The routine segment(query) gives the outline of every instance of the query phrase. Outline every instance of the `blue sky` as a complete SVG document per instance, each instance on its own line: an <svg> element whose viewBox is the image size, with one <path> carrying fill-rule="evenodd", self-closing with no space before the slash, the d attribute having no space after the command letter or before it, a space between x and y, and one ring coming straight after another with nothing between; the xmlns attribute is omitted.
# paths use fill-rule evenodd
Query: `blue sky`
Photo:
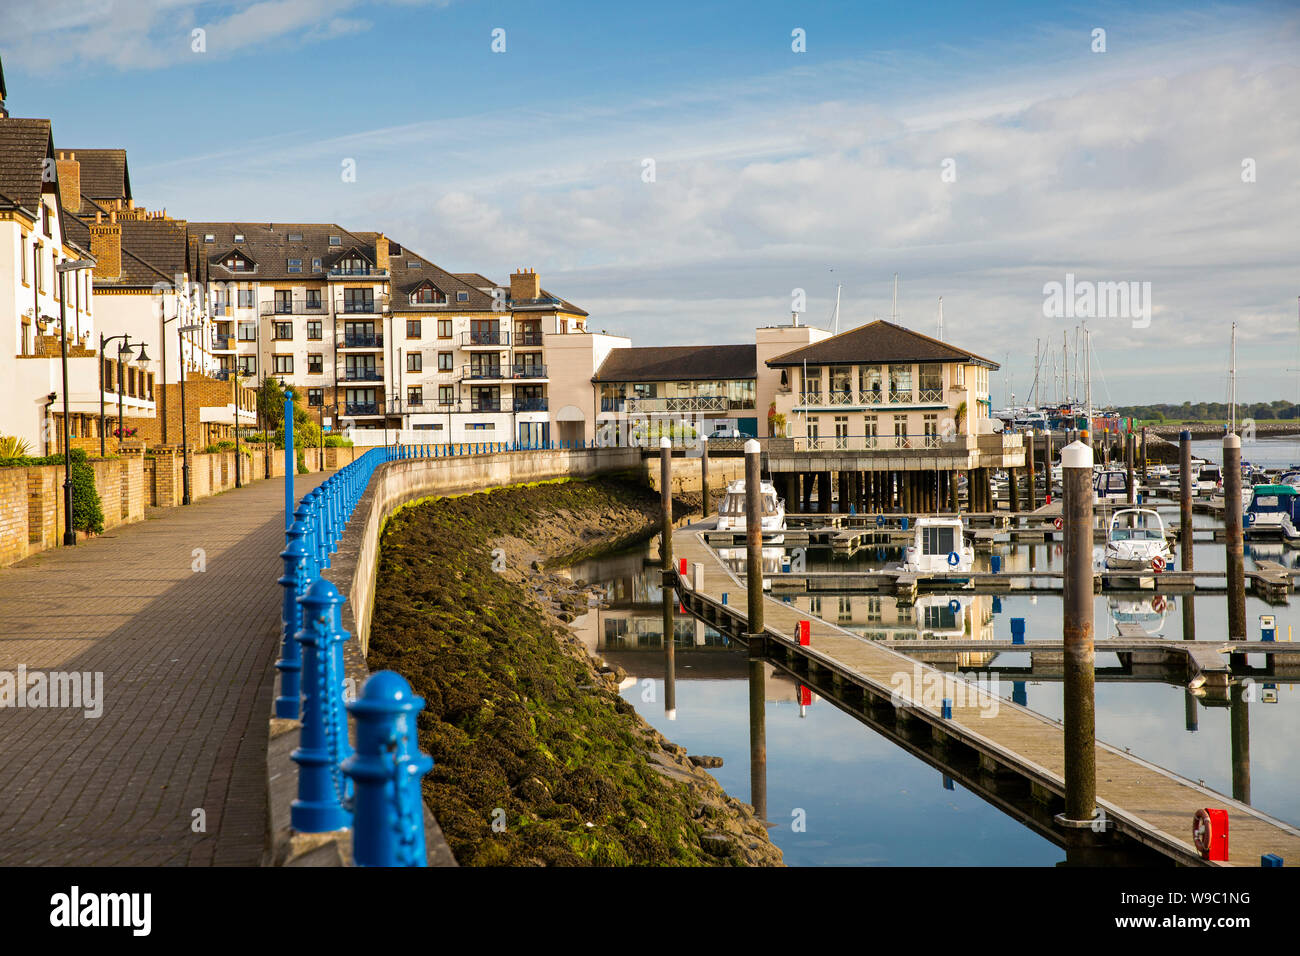
<svg viewBox="0 0 1300 956"><path fill-rule="evenodd" d="M1007 365L993 392L1027 392L1036 340L1058 346L1076 322L1043 316L1043 285L1074 273L1080 280L1151 282L1151 325L1093 317L1094 399L1121 402L1224 398L1230 323L1239 322L1239 396L1246 401L1297 396L1300 186L1300 21L1287 4L1174 5L934 4L353 2L349 0L246 0L239 2L49 0L0 10L0 46L14 115L52 117L58 146L126 146L136 200L191 220L327 221L383 231L449 268L503 277L516 266L536 267L547 286L590 310L594 326L631 335L636 344L751 341L753 326L788 321L794 288L807 290L807 322L825 325L842 282L841 329L890 314L892 273L900 273L899 320L930 334L941 295L948 337ZM791 51L793 29L806 31L806 53ZM206 51L192 52L192 29L205 29ZM505 29L505 53L491 51L493 29ZM1095 28L1106 30L1106 52L1092 51ZM1241 182L1244 159L1254 160L1255 182Z"/></svg>

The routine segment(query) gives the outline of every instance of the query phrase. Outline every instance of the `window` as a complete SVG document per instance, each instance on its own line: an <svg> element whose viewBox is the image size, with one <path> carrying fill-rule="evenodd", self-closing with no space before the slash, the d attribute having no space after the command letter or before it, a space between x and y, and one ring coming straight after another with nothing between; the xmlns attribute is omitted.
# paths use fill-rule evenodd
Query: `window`
<svg viewBox="0 0 1300 956"><path fill-rule="evenodd" d="M323 354L308 354L307 359L307 374L323 374Z"/></svg>
<svg viewBox="0 0 1300 956"><path fill-rule="evenodd" d="M20 255L21 265L21 280L24 285L29 284L28 271L28 266L26 252L27 245L25 236L21 240L21 251Z"/></svg>
<svg viewBox="0 0 1300 956"><path fill-rule="evenodd" d="M214 234L209 233L204 235L204 243L212 243L216 240Z"/></svg>
<svg viewBox="0 0 1300 956"><path fill-rule="evenodd" d="M441 405L450 405L454 404L454 386L450 385L440 385L438 389L438 403Z"/></svg>
<svg viewBox="0 0 1300 956"><path fill-rule="evenodd" d="M321 340L323 337L323 324L321 320L309 320L306 324L306 335L309 340Z"/></svg>
<svg viewBox="0 0 1300 956"><path fill-rule="evenodd" d="M274 311L278 314L291 314L293 310L292 290L276 290L274 294Z"/></svg>
<svg viewBox="0 0 1300 956"><path fill-rule="evenodd" d="M465 427L469 430L477 430L486 431L490 430L495 431L495 423L468 423Z"/></svg>
<svg viewBox="0 0 1300 956"><path fill-rule="evenodd" d="M314 407L320 407L324 405L324 389L320 388L309 388L307 392L308 401L308 405Z"/></svg>
<svg viewBox="0 0 1300 956"><path fill-rule="evenodd" d="M441 372L449 372L453 370L453 352L438 352L438 370Z"/></svg>
<svg viewBox="0 0 1300 956"><path fill-rule="evenodd" d="M289 241L302 241L304 235L300 232L289 232L288 237Z"/></svg>
<svg viewBox="0 0 1300 956"><path fill-rule="evenodd" d="M238 233L234 233L234 242L239 243L244 242L245 238L244 234Z"/></svg>
<svg viewBox="0 0 1300 956"><path fill-rule="evenodd" d="M255 290L249 289L242 289L237 291L237 305L241 308L253 308L256 304L256 294Z"/></svg>
<svg viewBox="0 0 1300 956"><path fill-rule="evenodd" d="M437 332L439 338L451 338L453 334L452 329L452 320L448 319L438 319Z"/></svg>
<svg viewBox="0 0 1300 956"><path fill-rule="evenodd" d="M417 339L421 337L421 320L416 319L414 320L407 320L406 325L406 334L407 338L412 338Z"/></svg>
<svg viewBox="0 0 1300 956"><path fill-rule="evenodd" d="M412 302L419 304L445 304L447 300L444 293L432 286L427 285L415 291L412 295Z"/></svg>
<svg viewBox="0 0 1300 956"><path fill-rule="evenodd" d="M273 374L292 374L293 370L293 355L277 355L273 355Z"/></svg>
<svg viewBox="0 0 1300 956"><path fill-rule="evenodd" d="M406 356L406 370L409 372L418 372L422 371L422 353L418 352L408 352Z"/></svg>
<svg viewBox="0 0 1300 956"><path fill-rule="evenodd" d="M462 291L457 291L457 301L462 302L468 301L469 297L468 292Z"/></svg>
<svg viewBox="0 0 1300 956"><path fill-rule="evenodd" d="M274 331L273 338L279 340L291 340L293 337L293 326L291 321L278 321L273 324Z"/></svg>
<svg viewBox="0 0 1300 956"><path fill-rule="evenodd" d="M312 270L315 274L323 271L322 263L322 259L318 257L314 257L312 260Z"/></svg>
<svg viewBox="0 0 1300 956"><path fill-rule="evenodd" d="M255 376L257 372L257 358L254 356L238 356L237 364L242 374L246 376Z"/></svg>
<svg viewBox="0 0 1300 956"><path fill-rule="evenodd" d="M331 235L328 240L330 246L341 246L341 237L333 235Z"/></svg>
<svg viewBox="0 0 1300 956"><path fill-rule="evenodd" d="M418 406L423 404L422 391L422 387L409 387L407 390L407 401L409 405L414 405Z"/></svg>
<svg viewBox="0 0 1300 956"><path fill-rule="evenodd" d="M238 324L237 337L239 341L246 341L251 342L256 340L257 336L257 326L253 323L242 322Z"/></svg>
<svg viewBox="0 0 1300 956"><path fill-rule="evenodd" d="M311 289L305 291L305 300L304 302L305 308L310 309L318 310L322 307L321 290L317 289Z"/></svg>
<svg viewBox="0 0 1300 956"><path fill-rule="evenodd" d="M302 260L299 258L291 258L287 260L287 273L302 273Z"/></svg>
<svg viewBox="0 0 1300 956"><path fill-rule="evenodd" d="M366 289L350 288L344 290L344 312L374 312L374 306L373 289Z"/></svg>

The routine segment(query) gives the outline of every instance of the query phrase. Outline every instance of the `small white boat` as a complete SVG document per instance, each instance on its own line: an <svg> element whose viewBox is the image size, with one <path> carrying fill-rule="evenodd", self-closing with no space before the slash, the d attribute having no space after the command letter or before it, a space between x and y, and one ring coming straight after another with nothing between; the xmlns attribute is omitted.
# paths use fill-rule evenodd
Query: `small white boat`
<svg viewBox="0 0 1300 956"><path fill-rule="evenodd" d="M1290 484L1261 485L1250 488L1251 496L1244 513L1244 534L1247 539L1266 537L1280 537L1293 539L1295 535L1294 518L1300 511L1300 493Z"/></svg>
<svg viewBox="0 0 1300 956"><path fill-rule="evenodd" d="M913 544L906 547L903 568L909 572L949 573L971 571L974 561L974 548L965 542L963 521L958 517L927 516L916 519Z"/></svg>
<svg viewBox="0 0 1300 956"><path fill-rule="evenodd" d="M1104 566L1110 570L1148 571L1157 574L1169 566L1172 560L1172 550L1166 537L1162 521L1158 513L1149 509L1121 509L1112 516L1104 552Z"/></svg>
<svg viewBox="0 0 1300 956"><path fill-rule="evenodd" d="M764 544L783 544L786 527L784 503L778 496L771 481L760 481L760 504L762 509L761 528ZM739 533L746 532L746 482L742 479L730 481L719 508L716 530Z"/></svg>
<svg viewBox="0 0 1300 956"><path fill-rule="evenodd" d="M1221 465L1206 462L1195 473L1192 484L1193 495L1212 495L1217 491L1221 492L1223 476Z"/></svg>

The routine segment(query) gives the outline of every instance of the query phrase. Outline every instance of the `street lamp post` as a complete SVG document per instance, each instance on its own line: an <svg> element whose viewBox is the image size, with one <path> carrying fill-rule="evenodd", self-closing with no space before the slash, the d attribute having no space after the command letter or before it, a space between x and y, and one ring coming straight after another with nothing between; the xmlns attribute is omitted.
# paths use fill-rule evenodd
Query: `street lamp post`
<svg viewBox="0 0 1300 956"><path fill-rule="evenodd" d="M76 541L73 522L70 445L70 407L67 354L66 299L66 285L64 277L67 272L93 267L94 262L87 260L70 260L56 265L59 285L61 371L63 398L63 443L65 476L64 481L65 526L63 545L75 545Z"/></svg>
<svg viewBox="0 0 1300 956"><path fill-rule="evenodd" d="M188 325L178 325L178 362L180 382L182 439L182 466L183 488L182 505L191 505L187 414L185 386L187 376L184 361L184 351L185 333L203 329L202 322Z"/></svg>
<svg viewBox="0 0 1300 956"><path fill-rule="evenodd" d="M123 339L122 348L129 348L130 337L128 333L106 337L101 331L100 336L99 363L100 418L100 454L103 458L106 454L104 438L105 434L105 409L103 383L103 360L106 346L117 339ZM120 359L119 361L118 391L120 397ZM119 400L119 416L121 413L121 404Z"/></svg>

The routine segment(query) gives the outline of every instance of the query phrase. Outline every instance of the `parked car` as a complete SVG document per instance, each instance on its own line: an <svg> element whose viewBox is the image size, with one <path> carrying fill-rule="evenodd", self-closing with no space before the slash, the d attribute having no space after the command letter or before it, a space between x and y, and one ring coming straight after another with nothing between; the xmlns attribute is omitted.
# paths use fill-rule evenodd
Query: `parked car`
<svg viewBox="0 0 1300 956"><path fill-rule="evenodd" d="M755 437L733 426L720 426L709 436L709 440L740 439L747 439Z"/></svg>

